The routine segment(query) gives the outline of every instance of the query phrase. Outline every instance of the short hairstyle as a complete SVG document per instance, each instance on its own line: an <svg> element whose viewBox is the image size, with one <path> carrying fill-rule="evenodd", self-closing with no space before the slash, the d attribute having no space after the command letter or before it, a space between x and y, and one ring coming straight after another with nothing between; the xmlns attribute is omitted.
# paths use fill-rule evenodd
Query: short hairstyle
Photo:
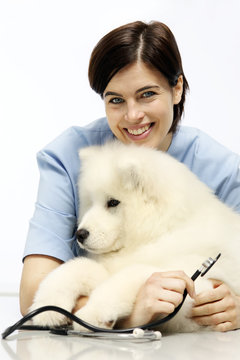
<svg viewBox="0 0 240 360"><path fill-rule="evenodd" d="M174 87L177 83L179 76L182 75L183 79L183 91L181 100L178 105L174 105L174 111L173 122L169 132L175 132L184 110L184 106L186 93L189 87L183 71L180 53L174 36L169 28L164 24L160 22L154 21L147 23L140 21L136 21L119 27L106 34L97 44L93 50L90 59L88 73L90 85L94 91L102 96L107 85L114 75L121 69L139 60L143 62L147 65L155 68L164 75L171 87Z"/></svg>

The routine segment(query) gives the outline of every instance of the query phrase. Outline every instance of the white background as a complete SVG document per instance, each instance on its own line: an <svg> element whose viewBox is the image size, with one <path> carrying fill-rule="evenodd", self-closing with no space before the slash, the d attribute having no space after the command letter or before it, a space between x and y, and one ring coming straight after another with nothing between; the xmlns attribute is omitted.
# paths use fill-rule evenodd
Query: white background
<svg viewBox="0 0 240 360"><path fill-rule="evenodd" d="M0 293L17 292L22 268L21 261L29 220L33 213L38 181L38 171L35 159L36 152L69 126L85 124L104 115L104 108L101 100L88 86L87 71L90 54L95 44L105 33L118 26L131 21L140 20L146 21L158 20L166 23L174 33L182 55L184 70L191 89L187 102L183 124L199 127L234 151L240 153L239 129L240 43L240 0L125 0L118 1L108 0L85 1L79 0L0 0L0 167L1 171L0 202L0 227L1 231L0 252Z"/></svg>

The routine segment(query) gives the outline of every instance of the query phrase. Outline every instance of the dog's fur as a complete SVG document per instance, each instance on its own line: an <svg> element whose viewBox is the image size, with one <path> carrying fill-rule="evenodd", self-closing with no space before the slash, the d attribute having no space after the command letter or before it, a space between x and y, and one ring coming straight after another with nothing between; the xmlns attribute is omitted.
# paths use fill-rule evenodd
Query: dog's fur
<svg viewBox="0 0 240 360"><path fill-rule="evenodd" d="M166 154L149 148L122 144L116 141L102 146L90 147L80 150L81 166L81 173L79 185L80 211L78 230L86 229L89 233L80 246L87 250L89 255L71 260L60 266L42 281L30 311L44 305L57 305L71 311L79 295L89 296L89 302L75 314L94 325L102 327L113 327L118 319L126 317L131 313L137 292L142 285L153 272L169 270L182 270L190 276L210 255L213 259L221 251L222 256L205 277L197 279L195 283L197 293L213 287L207 277L221 280L230 286L236 293L240 294L240 264L239 257L240 235L240 217L215 197L210 190L193 175L185 166ZM174 331L194 331L200 327L187 316L192 301L188 296L184 305L176 317L164 325L163 330ZM67 321L64 316L49 311L36 317L35 323L42 325L58 325ZM79 330L79 325L73 325Z"/></svg>

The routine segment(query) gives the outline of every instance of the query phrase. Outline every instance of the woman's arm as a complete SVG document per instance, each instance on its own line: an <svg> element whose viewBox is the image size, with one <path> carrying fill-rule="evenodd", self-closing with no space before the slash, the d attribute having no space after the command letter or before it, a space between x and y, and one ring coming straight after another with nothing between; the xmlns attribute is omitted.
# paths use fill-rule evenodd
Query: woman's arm
<svg viewBox="0 0 240 360"><path fill-rule="evenodd" d="M75 250L75 239L74 235L76 223L75 195L76 191L72 184L76 184L77 180L71 175L79 166L78 152L70 148L69 152L63 152L62 149L69 148L67 141L72 145L74 138L67 133L68 136L62 136L43 150L38 153L37 157L40 174L40 180L38 190L38 194L34 213L29 225L29 229L27 239L23 256L25 257L22 273L20 288L20 309L22 314L25 315L32 304L34 296L38 288L40 283L48 274L65 261L76 256ZM68 163L67 156L72 157L71 167L66 165ZM43 253L50 255L39 255Z"/></svg>
<svg viewBox="0 0 240 360"><path fill-rule="evenodd" d="M29 308L32 304L34 296L38 288L41 281L52 271L59 266L63 262L60 260L52 257L41 255L30 255L25 258L23 267L21 280L20 287L20 310L23 316L27 314Z"/></svg>

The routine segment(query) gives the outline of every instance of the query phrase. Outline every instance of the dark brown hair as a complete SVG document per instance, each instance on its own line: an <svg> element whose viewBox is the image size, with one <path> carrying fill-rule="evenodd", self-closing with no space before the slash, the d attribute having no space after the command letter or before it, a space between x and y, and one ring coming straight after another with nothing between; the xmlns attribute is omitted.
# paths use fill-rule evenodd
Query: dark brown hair
<svg viewBox="0 0 240 360"><path fill-rule="evenodd" d="M148 24L140 21L136 21L117 28L108 33L98 42L91 55L88 73L90 85L92 89L102 96L107 85L114 75L122 68L139 60L150 66L154 67L164 75L171 87L175 86L180 75L183 75L183 91L180 103L174 106L174 114L173 123L169 132L174 132L181 118L183 112L186 93L189 87L183 71L180 53L174 36L168 27L161 22L153 21Z"/></svg>

